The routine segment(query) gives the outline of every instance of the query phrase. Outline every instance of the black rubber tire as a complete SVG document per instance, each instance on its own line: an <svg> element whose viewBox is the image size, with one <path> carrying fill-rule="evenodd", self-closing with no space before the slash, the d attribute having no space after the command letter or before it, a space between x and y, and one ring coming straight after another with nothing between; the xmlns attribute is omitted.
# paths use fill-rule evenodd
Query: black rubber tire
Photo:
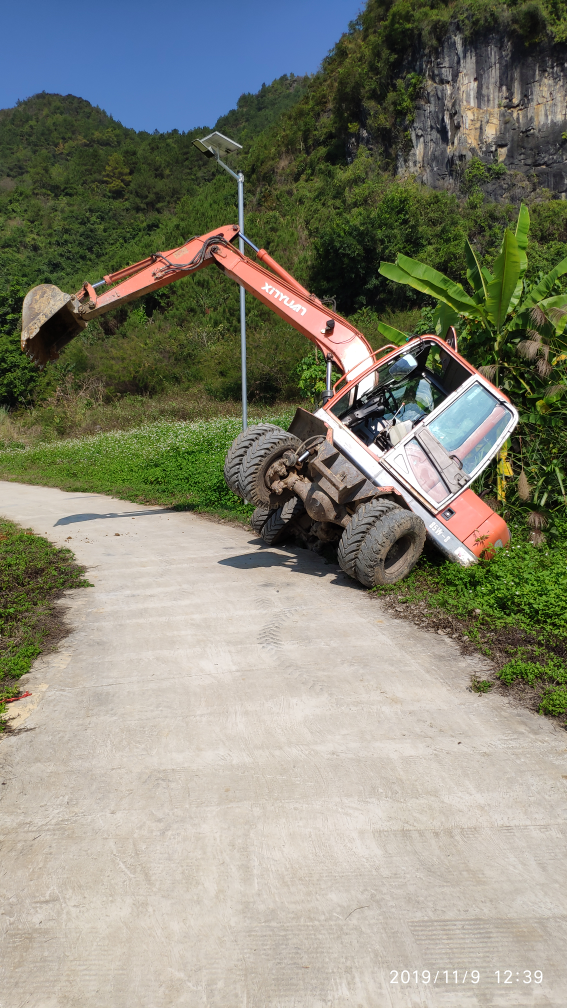
<svg viewBox="0 0 567 1008"><path fill-rule="evenodd" d="M357 580L355 565L362 544L367 534L378 519L392 511L401 510L399 506L390 501L380 498L376 498L358 508L342 534L337 553L338 562L344 572L350 577Z"/></svg>
<svg viewBox="0 0 567 1008"><path fill-rule="evenodd" d="M272 512L263 527L261 532L261 536L268 545L273 545L284 540L293 530L293 521L301 516L305 510L303 501L295 497L288 501L280 508Z"/></svg>
<svg viewBox="0 0 567 1008"><path fill-rule="evenodd" d="M251 445L242 463L239 479L239 483L243 497L256 505L269 504L271 499L270 489L266 484L264 477L270 466L287 450L296 450L301 443L297 437L278 428L265 434Z"/></svg>
<svg viewBox="0 0 567 1008"><path fill-rule="evenodd" d="M275 510L265 505L256 508L250 519L250 523L254 532L260 536L263 528L271 514L275 511Z"/></svg>
<svg viewBox="0 0 567 1008"><path fill-rule="evenodd" d="M408 575L417 562L425 544L426 532L424 521L412 512L399 508L377 519L363 540L355 564L356 578L368 588L396 583Z"/></svg>
<svg viewBox="0 0 567 1008"><path fill-rule="evenodd" d="M244 496L240 487L239 478L242 462L252 444L268 432L274 430L283 430L275 425L266 423L249 426L238 435L229 449L225 459L224 468L224 477L229 489L240 497Z"/></svg>

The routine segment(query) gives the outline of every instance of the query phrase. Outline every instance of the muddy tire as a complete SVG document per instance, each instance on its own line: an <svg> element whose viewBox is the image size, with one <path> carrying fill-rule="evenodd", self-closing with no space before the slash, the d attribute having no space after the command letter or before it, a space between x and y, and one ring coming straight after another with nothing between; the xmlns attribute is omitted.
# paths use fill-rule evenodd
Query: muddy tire
<svg viewBox="0 0 567 1008"><path fill-rule="evenodd" d="M337 554L338 562L344 572L353 579L358 580L356 572L356 563L360 549L367 535L376 522L378 520L390 512L402 510L399 506L390 501L379 498L375 499L359 507L341 536Z"/></svg>
<svg viewBox="0 0 567 1008"><path fill-rule="evenodd" d="M422 520L412 512L399 507L376 520L361 544L355 564L356 579L368 588L395 583L407 576L414 566L422 552L426 536L425 526Z"/></svg>
<svg viewBox="0 0 567 1008"><path fill-rule="evenodd" d="M293 520L299 518L305 509L302 501L295 497L288 501L280 508L271 512L261 531L261 536L268 545L274 545L285 540L293 531Z"/></svg>
<svg viewBox="0 0 567 1008"><path fill-rule="evenodd" d="M244 497L240 487L239 477L243 460L252 444L270 431L282 431L276 425L265 423L251 426L241 432L233 442L227 453L224 465L224 475L225 481L230 490L239 496Z"/></svg>
<svg viewBox="0 0 567 1008"><path fill-rule="evenodd" d="M239 478L239 485L242 491L241 496L258 506L271 503L271 491L265 480L266 473L272 464L288 450L295 450L300 444L299 438L279 428L275 428L253 442L243 460Z"/></svg>
<svg viewBox="0 0 567 1008"><path fill-rule="evenodd" d="M256 508L250 519L250 523L254 532L260 537L263 528L271 514L273 514L274 510L267 506L263 505Z"/></svg>

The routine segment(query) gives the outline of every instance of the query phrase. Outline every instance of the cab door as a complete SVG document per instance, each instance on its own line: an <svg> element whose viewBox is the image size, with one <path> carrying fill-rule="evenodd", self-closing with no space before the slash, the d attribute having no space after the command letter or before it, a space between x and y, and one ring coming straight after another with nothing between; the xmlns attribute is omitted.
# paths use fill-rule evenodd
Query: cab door
<svg viewBox="0 0 567 1008"><path fill-rule="evenodd" d="M417 424L403 439L383 456L383 462L430 503L436 513L473 482L494 457L517 423L519 415L506 399L498 397L497 390L484 384L480 376L474 376L425 419Z"/></svg>

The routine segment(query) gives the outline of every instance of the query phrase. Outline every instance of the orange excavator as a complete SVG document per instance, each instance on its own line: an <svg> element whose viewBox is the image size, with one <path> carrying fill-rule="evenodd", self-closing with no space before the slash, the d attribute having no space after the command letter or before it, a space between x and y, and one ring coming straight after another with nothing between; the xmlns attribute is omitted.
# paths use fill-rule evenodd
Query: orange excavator
<svg viewBox="0 0 567 1008"><path fill-rule="evenodd" d="M267 253L230 225L191 239L177 249L154 254L70 295L47 283L31 289L24 300L22 318L22 350L41 367L56 359L64 346L84 330L90 319L213 264L323 350L327 365L327 386L321 407L313 414L298 408L288 431L269 423L249 426L236 438L225 459L225 480L232 491L257 506L251 520L254 530L271 545L293 534L313 549L335 542L342 570L368 587L396 582L407 575L419 558L427 536L448 558L465 566L475 562L483 552L504 546L511 538L505 522L470 487L499 451L519 419L507 397L458 353L454 329L444 339L432 334L410 339L403 348L392 344L375 351L356 328L304 288ZM254 261L233 245L239 237L257 253ZM331 388L332 366L342 371L342 378Z"/></svg>

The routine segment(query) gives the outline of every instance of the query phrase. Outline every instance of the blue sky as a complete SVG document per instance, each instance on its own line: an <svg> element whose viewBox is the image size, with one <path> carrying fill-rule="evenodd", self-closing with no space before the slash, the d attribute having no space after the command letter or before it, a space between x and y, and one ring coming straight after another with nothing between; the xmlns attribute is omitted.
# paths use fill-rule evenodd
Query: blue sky
<svg viewBox="0 0 567 1008"><path fill-rule="evenodd" d="M161 0L117 0L113 3L83 4L66 0L22 0L5 4L2 12L3 48L0 75L0 108L12 107L16 101L41 91L76 94L105 109L123 124L138 130L184 130L213 123L235 105L240 93L256 90L284 73L312 73L362 7L362 0L287 0L283 5L256 0Z"/></svg>

